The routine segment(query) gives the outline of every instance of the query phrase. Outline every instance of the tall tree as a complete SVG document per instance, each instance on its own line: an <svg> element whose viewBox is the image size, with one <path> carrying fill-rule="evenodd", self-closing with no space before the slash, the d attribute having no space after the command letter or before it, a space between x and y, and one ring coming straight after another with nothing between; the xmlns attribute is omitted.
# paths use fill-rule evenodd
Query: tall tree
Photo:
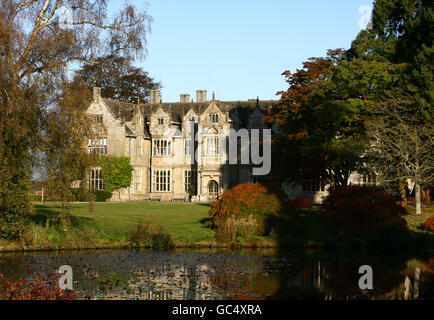
<svg viewBox="0 0 434 320"><path fill-rule="evenodd" d="M280 157L273 156L281 163L275 163L274 168L287 168L278 174L299 183L303 178L321 177L324 183L330 184L332 188L343 185L347 185L350 174L355 171L363 169L364 165L363 155L369 146L369 140L365 134L364 121L367 107L380 96L385 88L391 87L396 80L396 67L387 63L377 62L373 63L358 59L351 61L346 60L343 50L329 51L327 58L313 58L304 64L304 68L293 74L288 71L284 73L290 86L288 90L282 93L281 103L270 111L267 121L278 124L282 135L275 140L279 147L278 154L286 153ZM288 164L294 170L287 170Z"/></svg>
<svg viewBox="0 0 434 320"><path fill-rule="evenodd" d="M434 87L433 83L433 72L434 50L433 46L434 30L434 2L423 0L419 1L401 0L376 0L374 4L372 29L362 31L353 42L348 54L348 59L361 59L369 61L379 61L402 65L400 80L396 84L396 88L399 92L401 99L404 94L407 105L411 105L412 112L418 114L418 123L422 131L415 130L413 132L423 132L422 128L431 126L434 113L433 100ZM408 159L395 156L394 161L390 163L390 167L396 167L396 178L400 187L403 203L405 203L405 193L403 189L402 176L407 176L408 172L401 172L405 166ZM416 184L416 189L420 188L419 183L429 188L433 186L421 180L421 176L411 178ZM402 112L401 119L408 117L405 110L401 108L397 111ZM419 191L416 195L416 202L421 203ZM384 105L384 99L381 99L381 104ZM393 96L385 95L390 97L394 101ZM404 156L401 152L397 154Z"/></svg>
<svg viewBox="0 0 434 320"><path fill-rule="evenodd" d="M62 94L62 86L70 66L74 62L91 62L102 56L143 57L145 50L146 36L151 19L145 11L140 11L131 5L127 5L115 16L108 16L107 11L107 1L101 0L2 0L0 11L0 166L0 225L7 229L11 222L11 208L15 208L12 215L24 216L32 211L26 195L30 179L32 162L36 161L34 156L43 142L42 137L45 132L47 109L56 104ZM10 236L17 237L16 231Z"/></svg>
<svg viewBox="0 0 434 320"><path fill-rule="evenodd" d="M386 61L396 64L406 64L402 80L413 98L419 110L426 120L430 120L434 115L433 98L434 89L433 84L433 72L434 50L433 46L434 32L434 2L429 0L414 1L410 0L376 0L374 4L372 28L361 32L353 42L349 53L349 57L381 61Z"/></svg>
<svg viewBox="0 0 434 320"><path fill-rule="evenodd" d="M367 132L371 137L375 138L375 142L369 152L369 157L372 161L372 165L375 170L382 173L384 182L393 181L404 178L413 180L414 184L416 204L415 209L415 214L421 214L421 187L426 186L431 186L434 182L434 127L433 122L429 122L422 126L420 124L423 117L421 113L417 111L418 107L411 98L408 98L408 94L401 92L401 89L396 88L386 93L385 95L375 106L368 117L366 123ZM396 171L399 170L400 174L397 178Z"/></svg>
<svg viewBox="0 0 434 320"><path fill-rule="evenodd" d="M306 127L308 117L312 115L307 109L310 97L321 81L327 82L330 78L330 70L333 65L332 54L325 58L311 58L307 61L303 63L303 68L292 73L288 70L283 73L289 86L287 90L279 93L281 97L280 103L269 110L269 114L263 120L278 127L278 134L273 141L273 167L272 174L274 179L278 179L282 182L287 181L300 182L306 174L319 175L318 171L322 171L317 167L325 157L317 150L312 150L309 142L313 141L309 133L309 128ZM287 170L289 166L294 170Z"/></svg>
<svg viewBox="0 0 434 320"><path fill-rule="evenodd" d="M119 57L107 56L98 58L95 63L85 64L76 74L86 82L89 87L101 87L103 97L126 102L136 103L138 101L149 102L150 90L161 88L161 84L150 77L148 73L139 68L132 66L130 60L124 57Z"/></svg>
<svg viewBox="0 0 434 320"><path fill-rule="evenodd" d="M43 165L48 183L48 193L51 197L61 199L62 205L60 219L64 226L68 227L70 223L71 203L74 199L71 187L74 180L83 181L84 187L86 187L86 183L87 173L90 167L98 164L98 156L95 154L90 154L84 151L84 142L83 137L94 138L94 132L91 125L93 120L85 113L91 100L91 90L82 82L78 81L70 82L65 82L62 86L62 95L58 104L49 110L45 119L46 122L44 136L44 143L42 147L43 155Z"/></svg>

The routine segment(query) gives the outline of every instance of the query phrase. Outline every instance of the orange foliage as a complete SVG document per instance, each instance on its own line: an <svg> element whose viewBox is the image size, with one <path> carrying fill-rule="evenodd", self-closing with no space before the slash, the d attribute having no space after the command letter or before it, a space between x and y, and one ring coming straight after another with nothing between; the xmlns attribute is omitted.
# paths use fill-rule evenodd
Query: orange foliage
<svg viewBox="0 0 434 320"><path fill-rule="evenodd" d="M253 183L249 182L237 186L232 189L225 191L222 195L220 199L211 204L210 215L212 218L212 223L213 227L217 228L217 237L220 238L220 233L230 218L236 221L246 220L252 217L257 221L257 233L261 234L265 233L265 216L275 214L281 210L281 206L280 201L277 195L269 193L268 189L263 185L259 183Z"/></svg>
<svg viewBox="0 0 434 320"><path fill-rule="evenodd" d="M426 268L427 271L433 274L434 274L434 258L431 258L428 262L424 262L424 264Z"/></svg>
<svg viewBox="0 0 434 320"><path fill-rule="evenodd" d="M59 280L58 274L50 278L44 278L38 275L34 281L29 281L25 280L17 281L11 280L7 278L0 272L0 300L69 300L73 299L77 296L76 292L61 289L58 284Z"/></svg>
<svg viewBox="0 0 434 320"><path fill-rule="evenodd" d="M312 202L310 199L304 198L295 198L297 199L289 200L288 203L289 208L293 209L304 208L312 208Z"/></svg>
<svg viewBox="0 0 434 320"><path fill-rule="evenodd" d="M423 227L428 230L433 231L434 231L434 216L432 216L426 220L423 224Z"/></svg>

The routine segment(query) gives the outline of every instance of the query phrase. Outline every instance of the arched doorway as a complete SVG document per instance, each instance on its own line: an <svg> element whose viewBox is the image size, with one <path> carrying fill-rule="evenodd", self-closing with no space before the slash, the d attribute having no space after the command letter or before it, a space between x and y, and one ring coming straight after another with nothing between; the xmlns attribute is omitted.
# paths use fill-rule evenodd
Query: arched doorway
<svg viewBox="0 0 434 320"><path fill-rule="evenodd" d="M208 185L208 200L212 200L210 201L217 200L218 198L219 192L218 188L218 184L216 181L212 180L211 180Z"/></svg>

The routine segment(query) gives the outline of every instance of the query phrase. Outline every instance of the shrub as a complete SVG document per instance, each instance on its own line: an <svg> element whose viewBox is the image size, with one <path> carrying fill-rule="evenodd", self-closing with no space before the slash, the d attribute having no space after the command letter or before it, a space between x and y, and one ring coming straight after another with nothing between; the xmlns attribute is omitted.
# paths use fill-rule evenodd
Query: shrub
<svg viewBox="0 0 434 320"><path fill-rule="evenodd" d="M210 215L212 222L212 227L217 229L217 240L222 241L232 240L237 236L243 234L250 237L252 234L261 235L269 233L269 228L266 221L268 217L277 214L281 209L281 204L279 199L276 195L268 193L268 189L259 183L248 183L242 184L224 192L220 199L211 204ZM256 225L256 230L252 231L253 225ZM256 224L251 221L255 220Z"/></svg>
<svg viewBox="0 0 434 320"><path fill-rule="evenodd" d="M404 233L408 234L409 230L406 222L401 216L407 214L406 210L401 206L397 204L391 196L385 193L364 187L352 187L341 187L334 190L326 199L323 203L323 217L332 222L337 226L339 230L357 235L367 236L391 232Z"/></svg>
<svg viewBox="0 0 434 320"><path fill-rule="evenodd" d="M40 202L41 200L41 195L31 194L29 195L28 196L29 201L34 202Z"/></svg>
<svg viewBox="0 0 434 320"><path fill-rule="evenodd" d="M432 274L434 274L434 258L430 258L430 260L426 262L424 262L425 267L428 272Z"/></svg>
<svg viewBox="0 0 434 320"><path fill-rule="evenodd" d="M75 292L61 289L58 284L59 277L57 274L51 278L46 278L39 276L33 281L14 281L7 278L2 274L0 272L0 300L70 300L75 298L77 294Z"/></svg>
<svg viewBox="0 0 434 320"><path fill-rule="evenodd" d="M24 231L26 222L33 212L33 206L28 196L29 194L29 171L23 167L24 168L17 168L14 173L10 172L4 171L2 167L2 171L0 175L0 238L11 240L19 239L23 231ZM7 162L2 162L2 166L6 164Z"/></svg>
<svg viewBox="0 0 434 320"><path fill-rule="evenodd" d="M120 191L122 188L126 188L130 186L132 182L132 176L133 168L130 164L130 157L123 157L101 156L100 159L100 163L102 170L102 174L104 181L104 187L106 191L113 192L117 191L120 199Z"/></svg>
<svg viewBox="0 0 434 320"><path fill-rule="evenodd" d="M95 197L95 201L98 202L106 202L106 200L111 198L112 196L112 192L105 191L99 190L95 190L94 193Z"/></svg>
<svg viewBox="0 0 434 320"><path fill-rule="evenodd" d="M222 225L218 226L216 235L217 239L223 239L227 241L233 241L238 238L249 239L256 234L258 226L257 221L251 216L247 218L242 218L236 219L232 216L225 220Z"/></svg>
<svg viewBox="0 0 434 320"><path fill-rule="evenodd" d="M290 209L295 209L308 208L312 208L312 202L310 199L304 198L295 198L297 199L289 200L288 201L288 205Z"/></svg>
<svg viewBox="0 0 434 320"><path fill-rule="evenodd" d="M427 230L432 231L434 232L434 216L429 217L422 225L423 229Z"/></svg>
<svg viewBox="0 0 434 320"><path fill-rule="evenodd" d="M10 240L15 240L20 238L25 228L26 223L28 219L33 211L33 207L31 203L26 196L22 195L17 195L19 196L9 198L4 201L0 207L0 238Z"/></svg>
<svg viewBox="0 0 434 320"><path fill-rule="evenodd" d="M156 249L168 249L173 246L172 236L161 226L148 223L139 222L134 230L131 235L130 242L133 246L138 247L146 247Z"/></svg>
<svg viewBox="0 0 434 320"><path fill-rule="evenodd" d="M112 192L107 191L103 190L94 190L92 191L86 190L82 188L78 188L76 189L71 189L74 199L74 201L81 202L85 202L89 201L89 194L86 194L86 192L92 192L94 196L95 201L98 202L105 202L112 197Z"/></svg>
<svg viewBox="0 0 434 320"><path fill-rule="evenodd" d="M86 197L86 195L83 188L79 188L75 189L71 189L72 195L73 193L74 201L80 202L83 202L87 200Z"/></svg>

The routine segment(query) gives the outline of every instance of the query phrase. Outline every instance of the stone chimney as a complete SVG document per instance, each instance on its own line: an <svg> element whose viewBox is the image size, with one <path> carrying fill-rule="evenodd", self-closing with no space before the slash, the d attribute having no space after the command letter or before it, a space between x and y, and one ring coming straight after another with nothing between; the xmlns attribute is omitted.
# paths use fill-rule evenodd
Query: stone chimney
<svg viewBox="0 0 434 320"><path fill-rule="evenodd" d="M207 100L207 91L205 90L197 90L196 93L197 93L197 97L196 102L206 102Z"/></svg>
<svg viewBox="0 0 434 320"><path fill-rule="evenodd" d="M161 99L160 94L160 90L150 90L150 103L152 104L156 104L160 103Z"/></svg>
<svg viewBox="0 0 434 320"><path fill-rule="evenodd" d="M190 99L190 95L188 94L181 94L180 97L180 102L183 103L189 103Z"/></svg>
<svg viewBox="0 0 434 320"><path fill-rule="evenodd" d="M101 97L101 88L99 87L94 87L93 90L93 99L96 100Z"/></svg>

